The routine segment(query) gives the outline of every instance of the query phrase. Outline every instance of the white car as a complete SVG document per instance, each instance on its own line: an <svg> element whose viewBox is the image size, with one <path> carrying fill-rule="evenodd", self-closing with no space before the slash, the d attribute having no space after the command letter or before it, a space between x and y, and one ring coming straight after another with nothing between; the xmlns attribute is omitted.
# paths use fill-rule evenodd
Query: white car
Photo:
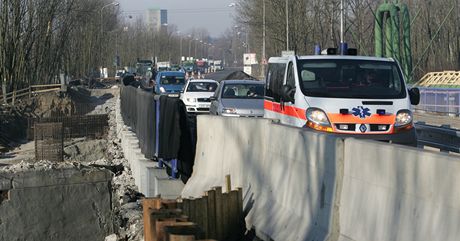
<svg viewBox="0 0 460 241"><path fill-rule="evenodd" d="M204 79L193 79L188 81L181 96L182 100L186 106L187 112L192 113L209 113L210 105L211 103L210 98L214 93L218 86L218 82L214 80Z"/></svg>

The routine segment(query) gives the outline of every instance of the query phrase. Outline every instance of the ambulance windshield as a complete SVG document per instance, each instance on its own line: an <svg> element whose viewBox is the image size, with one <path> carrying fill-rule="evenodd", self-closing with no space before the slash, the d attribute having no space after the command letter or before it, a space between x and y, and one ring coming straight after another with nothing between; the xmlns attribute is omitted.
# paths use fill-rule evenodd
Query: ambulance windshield
<svg viewBox="0 0 460 241"><path fill-rule="evenodd" d="M360 60L340 59L316 59L312 60L298 60L298 66L300 85L305 96L319 97L342 98L382 99L405 98L406 94L405 88L402 76L396 63L383 61Z"/></svg>

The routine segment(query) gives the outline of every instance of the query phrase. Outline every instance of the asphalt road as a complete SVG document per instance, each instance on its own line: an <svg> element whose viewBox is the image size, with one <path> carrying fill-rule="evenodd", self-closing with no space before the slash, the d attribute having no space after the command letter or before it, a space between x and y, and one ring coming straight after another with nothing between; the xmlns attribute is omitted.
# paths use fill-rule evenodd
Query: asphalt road
<svg viewBox="0 0 460 241"><path fill-rule="evenodd" d="M241 67L228 67L223 70L224 71L219 71L212 73L206 74L205 77L207 79L211 79L215 80L219 82L225 78L232 73L236 71L243 71L243 68Z"/></svg>
<svg viewBox="0 0 460 241"><path fill-rule="evenodd" d="M430 125L440 126L443 125L450 125L450 127L456 129L460 129L460 117L450 116L433 113L429 113L415 112L414 115L414 121L416 122L420 121Z"/></svg>

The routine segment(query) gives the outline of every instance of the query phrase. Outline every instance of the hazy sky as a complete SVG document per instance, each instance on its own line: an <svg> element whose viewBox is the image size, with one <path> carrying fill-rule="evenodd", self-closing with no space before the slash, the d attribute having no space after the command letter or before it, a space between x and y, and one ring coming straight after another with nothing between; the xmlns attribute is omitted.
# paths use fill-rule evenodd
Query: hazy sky
<svg viewBox="0 0 460 241"><path fill-rule="evenodd" d="M118 0L122 11L135 17L143 16L146 10L150 8L168 9L168 23L176 25L179 31L186 33L193 28L206 28L213 37L219 37L228 28L232 27L234 8L229 7L229 4L236 1L228 0Z"/></svg>

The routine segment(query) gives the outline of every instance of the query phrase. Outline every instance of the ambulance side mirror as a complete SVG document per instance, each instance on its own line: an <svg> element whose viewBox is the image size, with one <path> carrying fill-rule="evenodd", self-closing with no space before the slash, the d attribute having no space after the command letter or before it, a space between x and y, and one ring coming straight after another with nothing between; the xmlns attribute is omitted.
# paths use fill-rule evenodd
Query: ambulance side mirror
<svg viewBox="0 0 460 241"><path fill-rule="evenodd" d="M283 100L294 103L295 101L295 97L294 99L295 93L295 88L289 85L284 85L282 89Z"/></svg>
<svg viewBox="0 0 460 241"><path fill-rule="evenodd" d="M420 102L420 90L418 88L414 87L409 90L409 95L411 104L414 105L418 105Z"/></svg>

